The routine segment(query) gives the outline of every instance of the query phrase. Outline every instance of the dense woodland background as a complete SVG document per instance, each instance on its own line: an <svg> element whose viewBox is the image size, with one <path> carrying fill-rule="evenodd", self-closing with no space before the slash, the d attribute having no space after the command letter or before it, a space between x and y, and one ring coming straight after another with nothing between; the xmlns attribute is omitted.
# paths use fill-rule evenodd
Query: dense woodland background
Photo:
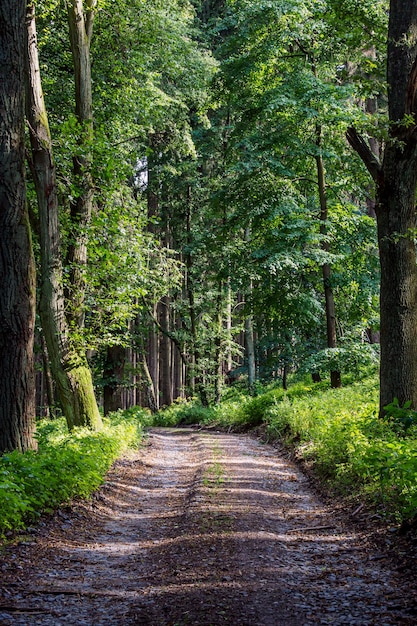
<svg viewBox="0 0 417 626"><path fill-rule="evenodd" d="M390 402L417 404L417 371L415 226L416 149L415 123L417 3L341 0L284 1L72 0L39 2L14 10L11 3L3 8L2 23L16 27L14 44L4 36L1 42L4 73L27 87L18 104L26 103L25 138L22 110L3 97L4 110L17 120L21 179L26 168L25 194L9 204L19 206L22 226L27 208L32 241L23 254L6 258L12 247L3 237L4 271L31 267L32 249L37 267L36 323L36 415L64 413L69 426L101 427L97 401L106 413L136 404L155 411L179 398L198 396L204 406L220 402L225 385L246 379L249 392L256 395L258 381L281 380L285 389L289 373L308 372L315 382L329 376L333 389L341 386L344 375L378 362L381 344L381 416ZM2 423L17 424L12 397L31 392L21 373L30 371L30 332L20 373L5 355L1 372L23 384L4 395ZM10 298L18 281L13 273L10 294L4 293L2 352L11 344ZM28 317L14 334L33 327L34 301L23 294L16 304L28 302ZM25 441L4 438L1 449L30 447L30 426ZM12 127L5 115L4 137Z"/></svg>
<svg viewBox="0 0 417 626"><path fill-rule="evenodd" d="M0 7L0 467L0 536L76 495L89 495L126 445L137 445L143 426L154 424L202 423L240 429L262 426L265 437L286 443L340 493L376 504L379 514L416 526L417 512L417 264L416 260L417 106L417 0L229 0L189 2L185 0L56 0L25 4L2 0Z"/></svg>
<svg viewBox="0 0 417 626"><path fill-rule="evenodd" d="M373 184L345 138L348 127L355 125L368 134L377 153L382 140L376 122L387 113L384 77L387 2L208 2L193 4L170 2L102 2L90 9L95 12L91 48L93 134L87 146L80 143L80 122L75 111L74 71L65 8L61 3L37 3L40 67L56 165L64 280L71 280L70 246L74 223L72 205L80 192L72 161L84 150L89 152L94 204L83 234L88 252L84 273L84 320L77 331L86 350L105 412L138 403L156 409L182 396L199 394L204 403L218 402L225 383L246 375L253 390L257 379L282 378L285 386L288 372L301 368L318 378L331 372L335 387L340 384L340 372L377 358L379 278ZM38 408L57 404L48 392L48 357L37 332ZM27 194L36 220L37 204L30 175Z"/></svg>

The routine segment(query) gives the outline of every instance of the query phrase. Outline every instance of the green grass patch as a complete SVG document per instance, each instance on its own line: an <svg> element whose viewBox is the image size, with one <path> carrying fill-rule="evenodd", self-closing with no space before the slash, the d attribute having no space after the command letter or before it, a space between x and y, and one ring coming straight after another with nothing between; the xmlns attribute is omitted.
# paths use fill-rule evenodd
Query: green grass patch
<svg viewBox="0 0 417 626"><path fill-rule="evenodd" d="M382 421L377 416L378 398L378 381L375 375L339 389L331 389L324 382L316 385L301 381L291 386L287 392L277 387L267 387L253 398L241 391L230 391L226 400L217 406L205 409L195 402L181 404L160 412L157 420L163 425L165 418L170 425L177 423L189 424L193 423L242 430L262 425L269 440L279 440L294 450L297 457L308 463L318 477L336 492L350 498L370 501L386 516L399 522L415 518L417 514L417 427L415 423L404 429L398 419ZM406 412L401 409L400 419Z"/></svg>
<svg viewBox="0 0 417 626"><path fill-rule="evenodd" d="M72 433L68 433L64 419L38 422L37 435L39 447L37 452L30 451L23 454L16 451L0 456L0 539L6 532L21 529L38 518L42 512L51 512L60 505L68 502L75 497L87 497L100 486L106 473L112 464L127 448L138 446L142 438L143 428L150 419L145 411L137 410L133 413L119 411L104 420L104 428L98 432L93 432L87 429L75 429Z"/></svg>

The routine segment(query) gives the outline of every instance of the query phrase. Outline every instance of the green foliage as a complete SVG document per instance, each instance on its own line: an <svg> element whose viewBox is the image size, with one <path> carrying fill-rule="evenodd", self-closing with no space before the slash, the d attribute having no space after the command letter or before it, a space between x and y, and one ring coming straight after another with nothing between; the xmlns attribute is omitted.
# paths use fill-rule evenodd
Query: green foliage
<svg viewBox="0 0 417 626"><path fill-rule="evenodd" d="M22 528L26 523L37 519L42 512L49 512L75 497L87 497L102 484L104 475L117 457L128 447L134 447L140 443L143 426L149 419L145 410L140 410L135 416L127 415L122 412L112 414L110 418L105 420L104 429L94 433L87 429L77 429L68 435L64 419L39 422L37 434L39 448L37 452L30 451L23 454L16 451L0 456L0 538L8 531Z"/></svg>
<svg viewBox="0 0 417 626"><path fill-rule="evenodd" d="M401 435L406 434L411 427L417 425L417 411L411 409L411 401L406 402L402 407L399 404L398 398L394 398L392 402L384 407L385 413L385 418L396 432Z"/></svg>
<svg viewBox="0 0 417 626"><path fill-rule="evenodd" d="M308 371L329 372L333 370L345 372L354 372L358 373L377 367L379 363L379 345L371 345L366 343L352 342L341 342L341 347L335 348L328 348L316 352L304 361L302 365L302 370L308 372Z"/></svg>

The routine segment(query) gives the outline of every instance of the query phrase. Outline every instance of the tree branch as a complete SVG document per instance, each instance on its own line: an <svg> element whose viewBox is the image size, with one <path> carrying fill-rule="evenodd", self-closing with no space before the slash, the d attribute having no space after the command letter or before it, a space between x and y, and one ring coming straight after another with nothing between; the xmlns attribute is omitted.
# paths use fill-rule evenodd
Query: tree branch
<svg viewBox="0 0 417 626"><path fill-rule="evenodd" d="M346 137L348 142L361 158L372 177L375 182L377 181L382 169L380 161L376 155L372 151L365 139L360 135L358 133L354 127L349 127L346 132Z"/></svg>
<svg viewBox="0 0 417 626"><path fill-rule="evenodd" d="M171 333L162 327L157 319L147 305L145 300L142 295L142 302L146 311L154 324L160 332L169 338L174 344L177 348L181 359L184 365L188 366L187 360L181 349L181 345L178 339Z"/></svg>

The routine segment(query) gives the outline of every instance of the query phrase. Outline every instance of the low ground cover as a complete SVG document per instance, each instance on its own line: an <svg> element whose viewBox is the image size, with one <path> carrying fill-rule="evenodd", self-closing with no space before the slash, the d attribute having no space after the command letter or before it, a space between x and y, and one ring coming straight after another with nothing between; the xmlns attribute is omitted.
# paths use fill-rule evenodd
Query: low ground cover
<svg viewBox="0 0 417 626"><path fill-rule="evenodd" d="M139 445L143 435L143 427L149 418L145 411L135 411L135 416L121 412L112 414L101 431L94 433L87 429L76 429L72 433L68 433L64 419L40 421L37 428L38 452L31 451L23 454L17 451L0 456L0 538L4 537L5 533L22 528L37 519L42 512L49 512L76 497L87 497L100 486L106 473L111 465L127 448Z"/></svg>

